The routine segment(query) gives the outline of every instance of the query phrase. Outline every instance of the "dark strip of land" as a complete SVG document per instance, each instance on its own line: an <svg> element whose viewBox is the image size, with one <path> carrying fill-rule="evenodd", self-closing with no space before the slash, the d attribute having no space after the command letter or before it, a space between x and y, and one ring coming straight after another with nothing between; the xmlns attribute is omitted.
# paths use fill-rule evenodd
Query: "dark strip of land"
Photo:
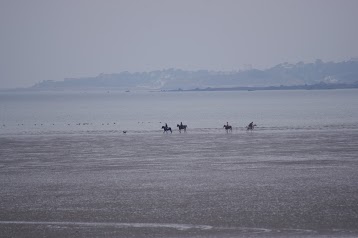
<svg viewBox="0 0 358 238"><path fill-rule="evenodd" d="M230 88L224 87L214 88L210 87L204 88L199 88L184 90L183 89L169 90L170 91L249 91L270 90L317 90L338 89L353 89L358 88L358 82L357 82L353 84L344 84L340 83L338 84L333 84L321 83L310 85L304 84L306 85L300 85L286 86L282 85L278 86L246 87L228 87Z"/></svg>

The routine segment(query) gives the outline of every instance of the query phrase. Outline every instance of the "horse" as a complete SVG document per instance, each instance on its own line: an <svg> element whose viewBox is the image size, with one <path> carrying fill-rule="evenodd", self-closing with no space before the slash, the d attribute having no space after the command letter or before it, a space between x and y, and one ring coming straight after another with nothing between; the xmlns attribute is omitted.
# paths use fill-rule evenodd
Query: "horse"
<svg viewBox="0 0 358 238"><path fill-rule="evenodd" d="M181 130L185 130L183 131L186 132L187 125L179 124L181 125L177 124L178 129L179 127L179 131L181 134Z"/></svg>
<svg viewBox="0 0 358 238"><path fill-rule="evenodd" d="M171 127L166 126L168 127L164 126L162 126L162 129L165 131L162 133L168 133L169 130L172 134L172 130Z"/></svg>
<svg viewBox="0 0 358 238"><path fill-rule="evenodd" d="M223 128L225 128L225 129L228 134L228 131L232 132L232 126L228 125L224 125Z"/></svg>
<svg viewBox="0 0 358 238"><path fill-rule="evenodd" d="M246 126L247 131L250 131L248 130L253 131L254 129L254 127L258 126L255 124L248 124L250 125Z"/></svg>

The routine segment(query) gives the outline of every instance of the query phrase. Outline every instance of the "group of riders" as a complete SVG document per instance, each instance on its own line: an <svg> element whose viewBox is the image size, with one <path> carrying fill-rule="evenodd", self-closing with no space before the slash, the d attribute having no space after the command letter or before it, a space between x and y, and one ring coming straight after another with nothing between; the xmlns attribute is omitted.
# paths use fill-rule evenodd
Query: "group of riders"
<svg viewBox="0 0 358 238"><path fill-rule="evenodd" d="M187 125L183 125L182 121L180 124L177 124L178 129L179 127L179 131L181 134L181 130L185 130L183 131L186 132ZM172 130L170 126L169 128L166 122L165 125L166 126L162 126L162 130L163 128L165 133L166 132L170 131L172 134Z"/></svg>
<svg viewBox="0 0 358 238"><path fill-rule="evenodd" d="M179 132L181 133L181 130L185 130L183 131L186 132L187 125L183 125L182 121L181 123L176 126L179 128ZM256 125L252 121L247 127L246 125L246 129L249 130L253 130ZM164 132L168 132L168 131L172 132L172 130L170 126L169 128L166 122L164 127L163 125L162 128L163 130L164 128ZM224 125L225 130L228 132L229 130L232 131L232 126L228 124L228 121L226 125Z"/></svg>

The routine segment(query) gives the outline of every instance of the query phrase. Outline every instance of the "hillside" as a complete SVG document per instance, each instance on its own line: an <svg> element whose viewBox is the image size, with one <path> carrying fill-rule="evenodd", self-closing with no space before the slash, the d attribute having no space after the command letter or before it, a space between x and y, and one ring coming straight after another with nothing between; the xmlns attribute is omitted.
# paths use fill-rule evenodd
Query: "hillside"
<svg viewBox="0 0 358 238"><path fill-rule="evenodd" d="M296 64L292 64L284 63L265 70L251 69L253 70L226 72L222 72L202 70L196 71L188 71L177 69L169 69L146 72L140 72L132 73L126 72L111 74L101 74L95 77L79 78L68 78L61 81L55 81L47 80L35 85L30 89L39 90L82 90L95 89L128 90L168 90L179 89L212 88L249 87L288 86L301 85L313 85L322 83L329 84L355 84L358 80L358 60L352 58L352 60L335 63L336 62L325 62L318 60L313 63L306 63L300 62Z"/></svg>

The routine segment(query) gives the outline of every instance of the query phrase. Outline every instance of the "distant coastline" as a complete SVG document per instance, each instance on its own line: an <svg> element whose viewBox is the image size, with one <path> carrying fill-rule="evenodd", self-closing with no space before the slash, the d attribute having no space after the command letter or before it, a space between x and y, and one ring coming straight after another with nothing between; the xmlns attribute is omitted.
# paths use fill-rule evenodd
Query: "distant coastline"
<svg viewBox="0 0 358 238"><path fill-rule="evenodd" d="M256 87L209 87L203 88L185 89L177 88L179 89L161 90L132 90L134 92L138 91L147 92L204 92L227 91L264 91L295 90L324 90L347 89L358 89L358 82L351 84L333 84L321 83L309 85L302 85L286 86L282 85L278 86ZM121 88L101 88L79 89L49 89L41 88L43 89L27 88L17 88L15 89L0 89L0 92L47 92L45 91L54 92L100 92L102 91L107 93L112 92L123 92L128 93L132 91L120 89Z"/></svg>
<svg viewBox="0 0 358 238"><path fill-rule="evenodd" d="M283 85L279 86L257 87L240 87L218 88L210 88L212 87L204 88L198 88L185 90L181 89L171 90L162 90L164 91L179 92L183 91L187 92L198 91L254 91L275 90L322 90L343 89L357 89L358 87L358 82L351 84L333 84L321 83L310 85L305 85L285 86Z"/></svg>
<svg viewBox="0 0 358 238"><path fill-rule="evenodd" d="M191 71L179 69L166 69L147 72L126 72L107 74L103 73L93 77L73 78L67 78L61 81L46 80L36 84L31 87L18 89L5 89L0 91L80 91L84 92L91 91L121 91L125 92L142 91L244 91L267 90L303 90L342 89L357 88L358 82L358 59L354 58L348 61L337 62L324 62L321 60L317 60L313 63L309 63L299 62L295 64L283 63L268 69L262 70L254 69L224 72L222 71L215 71L201 70Z"/></svg>

